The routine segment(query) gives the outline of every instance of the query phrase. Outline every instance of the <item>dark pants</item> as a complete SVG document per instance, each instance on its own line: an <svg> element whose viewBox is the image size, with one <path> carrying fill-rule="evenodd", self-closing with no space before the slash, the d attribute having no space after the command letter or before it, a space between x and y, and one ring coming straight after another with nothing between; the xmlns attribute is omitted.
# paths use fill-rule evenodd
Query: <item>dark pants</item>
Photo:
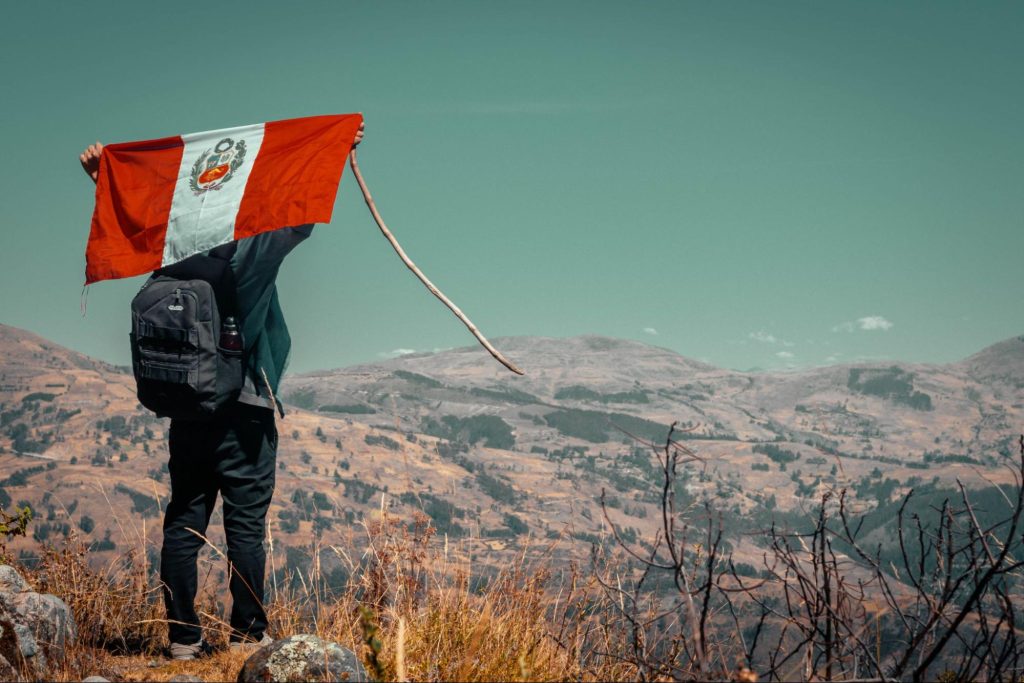
<svg viewBox="0 0 1024 683"><path fill-rule="evenodd" d="M204 535L219 492L223 499L223 514L230 571L229 585L233 603L230 619L233 640L261 638L268 624L263 604L265 568L265 519L274 490L277 438L273 411L239 404L222 418L209 423L172 420L169 437L171 494L164 521L160 571L164 592L171 642L189 644L200 642L202 636L194 604L197 588L197 554L205 542L192 531Z"/></svg>

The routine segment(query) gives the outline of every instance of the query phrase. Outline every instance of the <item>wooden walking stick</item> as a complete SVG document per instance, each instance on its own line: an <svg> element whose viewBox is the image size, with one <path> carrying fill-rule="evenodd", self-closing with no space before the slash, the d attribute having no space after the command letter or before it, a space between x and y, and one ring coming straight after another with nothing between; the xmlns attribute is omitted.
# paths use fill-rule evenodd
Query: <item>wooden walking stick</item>
<svg viewBox="0 0 1024 683"><path fill-rule="evenodd" d="M461 320L480 343L495 359L516 374L525 375L524 371L503 356L483 335L462 311L428 279L406 254L396 239L386 226L376 207L371 195L358 167L356 149L350 151L350 164L368 207L376 223L384 236L389 242L403 262L427 288L436 297L443 303Z"/></svg>

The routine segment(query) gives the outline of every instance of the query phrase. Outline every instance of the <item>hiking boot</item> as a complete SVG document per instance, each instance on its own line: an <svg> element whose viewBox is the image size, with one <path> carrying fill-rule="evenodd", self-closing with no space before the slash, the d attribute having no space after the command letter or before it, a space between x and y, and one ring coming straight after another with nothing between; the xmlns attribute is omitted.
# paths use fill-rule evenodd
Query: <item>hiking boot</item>
<svg viewBox="0 0 1024 683"><path fill-rule="evenodd" d="M200 640L198 643L192 644L170 643L170 655L173 660L182 661L192 660L207 656L212 652L212 648L204 640Z"/></svg>
<svg viewBox="0 0 1024 683"><path fill-rule="evenodd" d="M229 646L232 652L245 652L250 653L263 648L275 641L265 633L258 642L254 640L236 641L231 642Z"/></svg>

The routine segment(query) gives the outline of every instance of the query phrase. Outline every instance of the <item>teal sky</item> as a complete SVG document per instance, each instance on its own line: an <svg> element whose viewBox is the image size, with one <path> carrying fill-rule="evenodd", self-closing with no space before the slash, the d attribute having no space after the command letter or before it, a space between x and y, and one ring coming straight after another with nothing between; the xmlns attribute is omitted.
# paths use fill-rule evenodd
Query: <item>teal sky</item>
<svg viewBox="0 0 1024 683"><path fill-rule="evenodd" d="M94 188L78 167L77 155L90 141L119 142L316 114L363 111L368 126L359 161L385 220L414 260L489 336L598 334L642 340L729 368L801 366L877 357L945 363L1024 331L1024 191L1024 3L540 3L271 3L222 1L198 3L13 3L6 5L0 53L2 112L0 320L109 361L127 363L128 304L142 278L90 286L87 317L78 310ZM377 231L346 169L334 214L285 264L278 282L293 338L292 370L303 371L377 360L404 349L429 350L474 343L472 337L406 270Z"/></svg>

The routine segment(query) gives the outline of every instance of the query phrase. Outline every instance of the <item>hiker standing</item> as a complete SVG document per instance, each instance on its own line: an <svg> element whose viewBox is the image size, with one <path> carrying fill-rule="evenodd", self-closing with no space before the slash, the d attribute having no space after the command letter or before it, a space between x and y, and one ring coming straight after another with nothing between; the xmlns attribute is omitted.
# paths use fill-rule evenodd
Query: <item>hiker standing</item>
<svg viewBox="0 0 1024 683"><path fill-rule="evenodd" d="M288 359L291 342L274 283L284 258L313 232L310 224L261 233L226 244L156 271L153 276L194 277L215 262L227 262L232 291L217 293L233 300L243 345L244 379L238 399L207 422L172 418L169 435L171 498L165 513L160 569L169 626L172 658L190 660L208 652L194 604L197 588L197 559L219 492L223 501L223 515L230 572L229 587L233 603L230 618L232 648L248 643L269 644L266 612L263 605L265 570L265 521L274 490L278 439L274 410L283 411L276 393ZM79 156L84 170L96 183L102 146L98 141ZM354 144L361 142L364 128L360 125Z"/></svg>

